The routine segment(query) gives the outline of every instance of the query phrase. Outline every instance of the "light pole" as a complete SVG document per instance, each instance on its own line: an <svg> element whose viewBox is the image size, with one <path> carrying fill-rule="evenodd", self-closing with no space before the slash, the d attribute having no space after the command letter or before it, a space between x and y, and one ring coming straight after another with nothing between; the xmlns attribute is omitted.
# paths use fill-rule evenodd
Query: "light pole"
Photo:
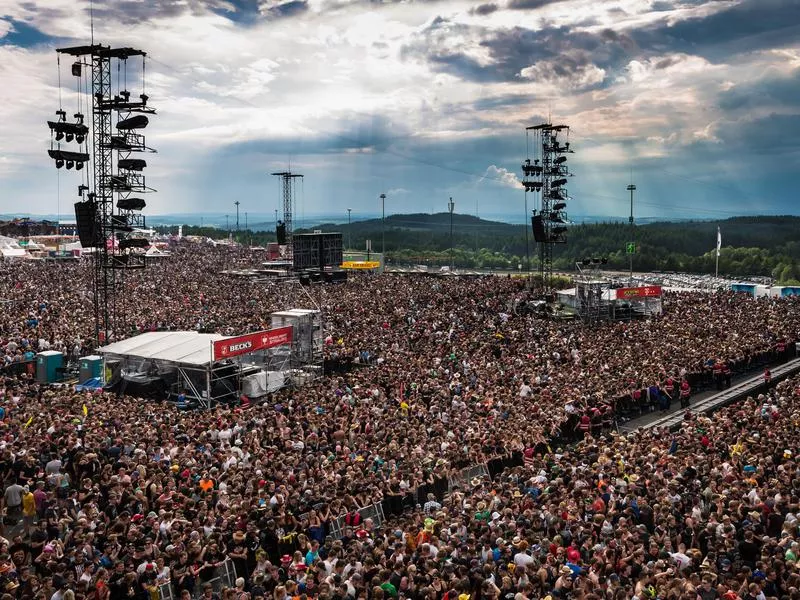
<svg viewBox="0 0 800 600"><path fill-rule="evenodd" d="M633 271L633 256L635 251L634 232L634 218L633 213L634 191L637 189L635 184L631 183L626 188L630 193L630 215L629 219L630 231L630 238L628 244L633 244L632 248L628 247L630 262L630 270L629 277L632 283L633 277L632 273Z"/></svg>
<svg viewBox="0 0 800 600"><path fill-rule="evenodd" d="M450 270L452 271L454 267L453 252L453 220L454 208L455 204L451 196L448 203L448 208L450 216Z"/></svg>
<svg viewBox="0 0 800 600"><path fill-rule="evenodd" d="M348 214L348 249L352 250L352 240L351 219L351 213L352 209L348 208L347 210Z"/></svg>
<svg viewBox="0 0 800 600"><path fill-rule="evenodd" d="M240 203L238 200L234 202L236 209L236 230L237 236L238 238L239 230L239 207Z"/></svg>
<svg viewBox="0 0 800 600"><path fill-rule="evenodd" d="M382 249L383 259L384 265L386 261L385 252L385 203L386 195L387 194L383 193L379 196L382 202Z"/></svg>
<svg viewBox="0 0 800 600"><path fill-rule="evenodd" d="M248 233L247 240L248 246L250 246L249 235L248 218L248 214L246 210L245 215L245 232Z"/></svg>
<svg viewBox="0 0 800 600"><path fill-rule="evenodd" d="M230 238L230 231L228 215L227 214L225 215L226 221L226 229L228 233L228 234Z"/></svg>

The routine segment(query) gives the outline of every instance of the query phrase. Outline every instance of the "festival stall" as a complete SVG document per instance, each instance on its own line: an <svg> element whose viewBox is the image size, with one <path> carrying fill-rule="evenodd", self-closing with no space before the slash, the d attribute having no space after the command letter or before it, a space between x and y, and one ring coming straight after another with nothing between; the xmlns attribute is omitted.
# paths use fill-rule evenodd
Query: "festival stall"
<svg viewBox="0 0 800 600"><path fill-rule="evenodd" d="M256 395L263 395L285 385L290 367L291 351L281 351L291 347L293 335L291 326L232 337L186 331L169 331L149 332L102 347L98 351L104 357L106 387L121 393L133 393L148 397L180 398L182 402L204 408L210 408L220 403L231 403L239 399L243 391Z"/></svg>

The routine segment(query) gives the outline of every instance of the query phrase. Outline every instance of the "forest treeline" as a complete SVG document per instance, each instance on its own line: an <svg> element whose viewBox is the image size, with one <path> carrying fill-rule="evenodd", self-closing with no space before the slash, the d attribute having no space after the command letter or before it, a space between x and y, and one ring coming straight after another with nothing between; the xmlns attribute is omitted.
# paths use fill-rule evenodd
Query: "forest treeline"
<svg viewBox="0 0 800 600"><path fill-rule="evenodd" d="M717 230L719 226L722 236L722 247L719 262L719 275L740 276L771 276L780 284L800 284L800 216L759 216L755 217L737 217L719 221L658 222L630 227L627 223L612 222L570 225L567 244L554 247L554 268L567 272L574 271L576 262L589 258L606 258L610 269L628 269L630 257L625 250L629 242L634 242L633 267L636 271L670 271L694 273L713 273L715 269ZM534 244L531 229L527 226L528 248L526 253L526 227L481 219L467 215L453 215L452 252L449 213L432 214L391 215L384 223L378 219L343 224L321 224L312 229L342 232L344 246L364 251L369 239L373 251L380 252L385 239L387 261L397 264L449 265L452 261L457 268L516 269L529 263L534 270L538 264L538 247ZM244 243L262 245L275 240L274 231L242 231L230 234ZM225 230L184 225L184 235L202 235L219 239L229 235ZM163 233L176 229L164 227Z"/></svg>

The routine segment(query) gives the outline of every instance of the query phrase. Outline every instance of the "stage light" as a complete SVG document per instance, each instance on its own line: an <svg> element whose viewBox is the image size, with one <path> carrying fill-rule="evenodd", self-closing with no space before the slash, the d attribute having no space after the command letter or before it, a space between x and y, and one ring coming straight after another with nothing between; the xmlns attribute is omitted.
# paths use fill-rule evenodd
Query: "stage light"
<svg viewBox="0 0 800 600"><path fill-rule="evenodd" d="M72 133L66 133L66 142L72 142L74 138L74 134Z"/></svg>
<svg viewBox="0 0 800 600"><path fill-rule="evenodd" d="M77 162L75 166L76 170L78 171L83 169L84 163L82 162Z"/></svg>
<svg viewBox="0 0 800 600"><path fill-rule="evenodd" d="M64 165L64 161L60 159L57 159L55 162L57 169L61 169Z"/></svg>
<svg viewBox="0 0 800 600"><path fill-rule="evenodd" d="M79 144L81 144L84 142L85 136L83 135L76 135L75 137L75 141Z"/></svg>
<svg viewBox="0 0 800 600"><path fill-rule="evenodd" d="M553 210L558 211L562 210L567 207L565 202L558 202L553 205Z"/></svg>
<svg viewBox="0 0 800 600"><path fill-rule="evenodd" d="M74 165L74 161L69 160L67 161L66 162L66 166L67 170L68 170L72 169Z"/></svg>
<svg viewBox="0 0 800 600"><path fill-rule="evenodd" d="M64 139L64 132L62 131L57 131L55 137L56 141L60 141Z"/></svg>

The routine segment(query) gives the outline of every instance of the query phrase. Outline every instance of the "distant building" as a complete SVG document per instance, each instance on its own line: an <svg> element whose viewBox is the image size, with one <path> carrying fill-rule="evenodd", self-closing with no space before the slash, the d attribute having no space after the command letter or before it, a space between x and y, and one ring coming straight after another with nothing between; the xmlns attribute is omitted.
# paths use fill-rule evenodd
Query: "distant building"
<svg viewBox="0 0 800 600"><path fill-rule="evenodd" d="M55 235L57 232L57 224L51 221L45 220L38 221L27 218L15 219L9 221L0 221L0 235L11 237L22 238L33 236L50 235Z"/></svg>

